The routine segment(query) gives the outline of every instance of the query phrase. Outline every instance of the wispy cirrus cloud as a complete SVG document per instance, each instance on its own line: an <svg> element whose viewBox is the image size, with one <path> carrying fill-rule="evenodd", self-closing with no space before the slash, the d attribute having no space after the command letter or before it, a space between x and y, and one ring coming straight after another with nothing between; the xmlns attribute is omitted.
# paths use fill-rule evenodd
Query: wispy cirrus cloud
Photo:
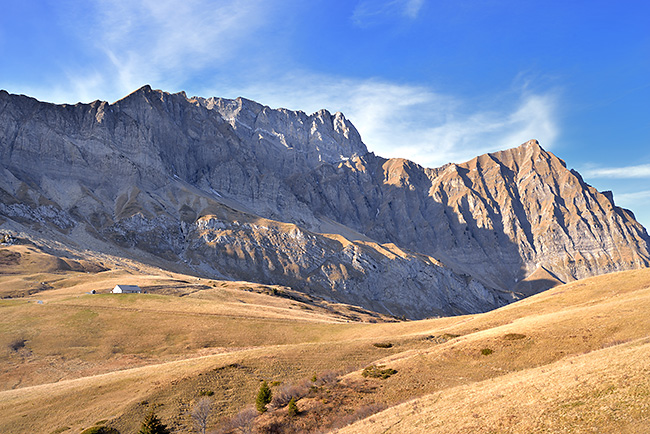
<svg viewBox="0 0 650 434"><path fill-rule="evenodd" d="M650 164L645 164L641 165L637 165L617 167L593 167L582 170L583 176L591 178L619 178L623 179L630 178L650 178Z"/></svg>
<svg viewBox="0 0 650 434"><path fill-rule="evenodd" d="M220 90L231 96L245 96L273 107L282 107L310 112L325 108L333 112L341 111L353 122L370 150L384 157L401 157L410 159L424 166L433 167L450 162L461 162L479 154L516 146L530 139L538 139L546 149L552 148L559 131L555 116L558 104L556 94L550 90L547 94L531 93L523 90L508 98L499 98L499 103L478 105L460 97L436 92L425 86L408 85L373 79L346 79L303 72L274 78L271 86L254 84L250 86ZM216 91L207 89L203 92Z"/></svg>
<svg viewBox="0 0 650 434"><path fill-rule="evenodd" d="M261 0L236 0L225 2L205 0L143 0L135 3L130 0L95 0L92 4L95 9L94 18L77 30L104 59L104 63L96 62L91 69L69 71L68 85L52 88L50 101L74 102L67 94L87 100L111 97L118 99L146 83L170 91L182 90L204 96L247 97L268 105L312 112L322 108L342 112L354 122L370 150L382 156L408 158L426 166L438 166L451 161L463 161L479 154L518 145L535 137L547 148L551 148L559 130L554 116L558 105L555 92L533 92L524 84L517 91L507 90L485 102L444 93L423 85L398 83L380 79L347 78L304 70L292 70L284 63L283 72L272 74L262 59L272 50L270 41L259 43L260 35L278 23L273 16L279 9L280 1L272 7ZM389 18L396 14L407 19L417 18L425 0L400 0L374 1L362 0L355 10L356 16ZM256 62L246 63L248 58L255 58Z"/></svg>
<svg viewBox="0 0 650 434"><path fill-rule="evenodd" d="M107 0L97 3L100 15L97 43L98 48L104 51L119 74L119 81L123 90L131 90L147 82L154 81L174 83L182 81L183 77L212 64L225 62L238 54L241 47L249 42L251 35L265 23L265 8L262 0L240 0L228 2L217 2L206 0L189 0L181 2L170 0L146 0L135 2L128 0Z"/></svg>
<svg viewBox="0 0 650 434"><path fill-rule="evenodd" d="M616 202L621 204L623 206L629 206L638 205L638 201L650 199L650 190L644 190L642 191L633 192L629 193L625 193L616 195Z"/></svg>
<svg viewBox="0 0 650 434"><path fill-rule="evenodd" d="M410 19L415 19L419 14L426 0L362 0L355 8L352 15L352 22L356 25L363 28L367 27L371 27L393 19L396 17L402 17Z"/></svg>
<svg viewBox="0 0 650 434"><path fill-rule="evenodd" d="M173 0L91 0L82 11L67 3L61 3L59 12L67 17L67 31L83 42L89 59L83 64L65 68L64 79L54 86L33 90L33 94L52 102L89 101L98 98L115 100L147 83L170 90L176 89L197 75L206 74L216 75L240 64L242 51L253 57L257 51L267 52L256 43L256 37L273 22L275 6L261 0L236 0L221 2L206 0L188 0L181 2Z"/></svg>
<svg viewBox="0 0 650 434"><path fill-rule="evenodd" d="M423 5L425 0L406 0L404 7L404 15L408 16L408 17L413 19L417 17Z"/></svg>

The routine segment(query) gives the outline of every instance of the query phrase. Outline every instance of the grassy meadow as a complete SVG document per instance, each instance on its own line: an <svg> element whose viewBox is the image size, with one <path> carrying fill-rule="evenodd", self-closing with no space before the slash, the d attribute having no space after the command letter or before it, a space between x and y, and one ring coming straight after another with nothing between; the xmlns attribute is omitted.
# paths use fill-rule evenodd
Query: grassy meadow
<svg viewBox="0 0 650 434"><path fill-rule="evenodd" d="M352 433L465 432L650 432L648 408L650 392L650 269L611 274L570 283L486 314L401 322L348 306L305 298L287 288L200 279L143 267L139 269L57 258L25 245L1 249L0 255L0 389L0 433L76 433L97 424L113 427L123 434L137 431L144 415L152 408L175 433L194 433L189 412L201 398L209 398L212 405L208 428L217 432L348 432ZM276 398L263 415L248 411L262 380L268 381ZM116 283L139 284L148 294L108 294ZM296 396L299 413L290 417L282 397ZM391 369L384 378L372 374Z"/></svg>

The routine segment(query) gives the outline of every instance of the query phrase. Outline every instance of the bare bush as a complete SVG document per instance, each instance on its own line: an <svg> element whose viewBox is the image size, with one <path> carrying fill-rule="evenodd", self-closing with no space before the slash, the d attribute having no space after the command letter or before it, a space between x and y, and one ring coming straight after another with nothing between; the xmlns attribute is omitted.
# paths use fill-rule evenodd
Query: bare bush
<svg viewBox="0 0 650 434"><path fill-rule="evenodd" d="M258 413L254 407L250 406L241 411L226 423L226 432L232 432L240 434L253 434L253 426L255 419L258 415Z"/></svg>
<svg viewBox="0 0 650 434"><path fill-rule="evenodd" d="M314 386L318 386L329 385L335 384L338 380L340 374L337 371L328 370L323 372L318 375L314 375L311 380Z"/></svg>
<svg viewBox="0 0 650 434"><path fill-rule="evenodd" d="M319 375L319 380L324 384L334 384L338 381L339 375L339 373L335 371L329 370L325 371Z"/></svg>
<svg viewBox="0 0 650 434"><path fill-rule="evenodd" d="M309 391L309 386L304 382L302 382L297 385L283 385L276 391L270 404L274 408L282 408L289 404L292 398L293 399L297 400L305 396Z"/></svg>
<svg viewBox="0 0 650 434"><path fill-rule="evenodd" d="M630 341L629 339L622 340L616 339L611 341L603 343L601 346L603 349L615 346L621 345Z"/></svg>
<svg viewBox="0 0 650 434"><path fill-rule="evenodd" d="M190 415L193 421L194 425L196 429L199 434L205 434L212 406L212 402L210 398L204 397L199 400L194 406L191 411Z"/></svg>
<svg viewBox="0 0 650 434"><path fill-rule="evenodd" d="M332 425L332 429L338 429L353 423L359 420L364 419L386 409L388 407L382 403L374 403L358 408L354 413L343 416L334 421Z"/></svg>

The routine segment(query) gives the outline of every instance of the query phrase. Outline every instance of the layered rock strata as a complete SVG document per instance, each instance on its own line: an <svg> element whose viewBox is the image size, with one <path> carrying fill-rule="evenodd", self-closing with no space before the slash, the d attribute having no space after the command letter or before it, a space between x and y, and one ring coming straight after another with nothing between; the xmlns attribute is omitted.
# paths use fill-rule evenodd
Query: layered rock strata
<svg viewBox="0 0 650 434"><path fill-rule="evenodd" d="M608 272L649 266L649 236L630 212L616 206L611 196L597 191L534 140L510 150L480 156L468 162L429 169L403 159L385 159L368 152L355 127L341 114L322 110L313 114L270 108L246 99L188 98L184 93L170 94L145 87L114 103L54 105L0 91L0 225L6 229L35 233L94 249L120 249L127 256L144 252L206 275L245 278L265 283L278 283L389 313L413 317L481 311L495 308L517 297L512 291L527 295L562 282Z"/></svg>

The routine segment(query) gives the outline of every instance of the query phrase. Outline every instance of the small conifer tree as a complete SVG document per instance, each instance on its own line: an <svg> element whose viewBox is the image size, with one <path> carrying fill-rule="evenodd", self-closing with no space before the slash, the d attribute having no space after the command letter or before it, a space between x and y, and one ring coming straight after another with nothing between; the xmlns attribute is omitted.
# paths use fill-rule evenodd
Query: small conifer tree
<svg viewBox="0 0 650 434"><path fill-rule="evenodd" d="M292 397L288 405L288 414L291 418L292 417L296 416L299 412L298 407L297 408L295 397Z"/></svg>
<svg viewBox="0 0 650 434"><path fill-rule="evenodd" d="M256 407L259 413L263 413L267 411L266 405L270 403L272 399L272 393L266 381L263 381L258 392L256 400Z"/></svg>
<svg viewBox="0 0 650 434"><path fill-rule="evenodd" d="M140 429L137 434L171 434L168 428L161 421L156 415L152 409L147 415L143 421Z"/></svg>

